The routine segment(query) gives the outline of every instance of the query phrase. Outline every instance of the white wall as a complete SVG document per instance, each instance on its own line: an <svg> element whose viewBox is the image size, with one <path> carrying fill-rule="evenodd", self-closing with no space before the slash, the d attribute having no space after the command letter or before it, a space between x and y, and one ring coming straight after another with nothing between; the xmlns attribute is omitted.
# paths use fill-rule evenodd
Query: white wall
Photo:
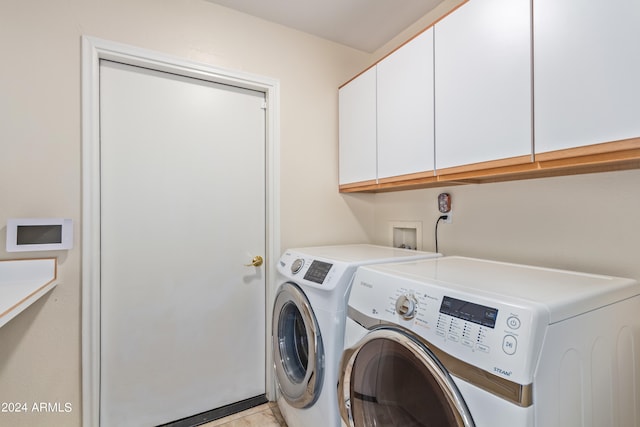
<svg viewBox="0 0 640 427"><path fill-rule="evenodd" d="M72 251L47 254L59 257L59 284L52 292L0 329L0 402L27 402L30 410L33 402L72 403L71 413L0 414L0 426L76 426L81 420L80 272L81 258L81 35L87 35L157 51L209 64L279 79L281 87L281 181L282 247L340 242L367 241L373 225L372 197L343 198L337 192L337 87L372 61L370 55L238 13L201 0L3 0L0 4L0 50L3 55L0 73L0 259L11 259L17 256L3 251L8 217L66 217L75 220L75 245ZM23 253L19 257L38 257L38 253Z"/></svg>
<svg viewBox="0 0 640 427"><path fill-rule="evenodd" d="M437 208L437 197L440 192L449 192L452 196L452 224L439 223L439 250L446 255L462 255L628 277L640 280L639 244L640 240L640 170L623 171L499 183L460 186L377 194L375 200L375 242L388 244L388 221L423 221L423 249L435 250L434 227L439 214Z"/></svg>

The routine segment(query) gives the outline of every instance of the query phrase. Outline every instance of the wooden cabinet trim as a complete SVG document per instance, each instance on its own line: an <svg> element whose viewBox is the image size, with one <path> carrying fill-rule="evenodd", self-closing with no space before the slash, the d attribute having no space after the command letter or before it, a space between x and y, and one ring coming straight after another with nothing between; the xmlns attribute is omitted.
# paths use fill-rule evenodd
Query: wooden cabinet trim
<svg viewBox="0 0 640 427"><path fill-rule="evenodd" d="M516 157L494 160L490 161L458 166L441 169L437 169L437 176L466 174L470 173L474 174L482 170L494 170L499 168L529 163L532 163L533 159L531 155L525 155Z"/></svg>
<svg viewBox="0 0 640 427"><path fill-rule="evenodd" d="M416 173L406 174L397 176L381 178L377 181L382 185L391 183L404 182L427 179L433 179L435 182L435 171L431 170L431 171L420 172Z"/></svg>
<svg viewBox="0 0 640 427"><path fill-rule="evenodd" d="M377 186L376 180L367 180L369 181L364 181L353 183L343 184L339 185L340 192L354 192L369 191L374 190Z"/></svg>
<svg viewBox="0 0 640 427"><path fill-rule="evenodd" d="M640 148L640 137L623 140L590 145L566 149L535 154L535 160L538 161L543 162L561 159L582 157L583 156L590 156L615 152L632 150Z"/></svg>
<svg viewBox="0 0 640 427"><path fill-rule="evenodd" d="M530 156L525 156L447 169L447 174L432 175L433 171L386 178L378 183L371 181L340 186L340 192L386 192L469 184L477 184L580 174L640 169L640 137L630 139L540 154L536 156L533 162L517 162Z"/></svg>

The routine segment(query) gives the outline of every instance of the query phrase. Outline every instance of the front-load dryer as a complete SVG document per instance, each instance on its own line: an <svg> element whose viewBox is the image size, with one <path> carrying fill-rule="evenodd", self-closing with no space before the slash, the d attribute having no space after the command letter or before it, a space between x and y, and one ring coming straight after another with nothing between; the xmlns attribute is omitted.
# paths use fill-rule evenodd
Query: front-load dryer
<svg viewBox="0 0 640 427"><path fill-rule="evenodd" d="M341 360L338 394L342 419L349 426L562 427L570 426L599 427L640 427L640 285L634 280L458 257L443 257L431 260L359 268L354 277L349 299L345 338L346 348Z"/></svg>
<svg viewBox="0 0 640 427"><path fill-rule="evenodd" d="M358 266L383 263L433 258L440 255L434 253L363 244L351 245L328 246L291 249L284 252L279 261L277 267L280 285L274 302L272 335L278 406L289 427L340 427L336 389L338 378L338 364L343 348L347 298L353 274Z"/></svg>

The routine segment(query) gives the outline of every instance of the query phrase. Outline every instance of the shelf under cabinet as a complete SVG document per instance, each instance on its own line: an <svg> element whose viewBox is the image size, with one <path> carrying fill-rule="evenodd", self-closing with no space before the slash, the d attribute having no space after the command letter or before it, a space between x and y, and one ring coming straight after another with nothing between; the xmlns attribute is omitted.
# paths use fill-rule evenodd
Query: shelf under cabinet
<svg viewBox="0 0 640 427"><path fill-rule="evenodd" d="M45 258L41 259L0 260L0 328L40 298L46 294L57 285L57 258Z"/></svg>

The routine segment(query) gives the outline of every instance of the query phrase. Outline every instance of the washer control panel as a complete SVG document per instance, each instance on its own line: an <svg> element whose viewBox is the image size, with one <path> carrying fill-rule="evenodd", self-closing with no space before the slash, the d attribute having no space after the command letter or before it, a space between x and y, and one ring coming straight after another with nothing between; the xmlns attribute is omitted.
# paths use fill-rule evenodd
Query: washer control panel
<svg viewBox="0 0 640 427"><path fill-rule="evenodd" d="M536 307L528 307L521 304L513 304L479 295L474 295L437 284L427 284L406 279L391 278L381 273L360 268L355 275L349 300L349 307L364 316L385 323L397 324L411 330L435 346L457 358L494 374L522 384L529 384L533 379L533 373L546 325L545 315Z"/></svg>

